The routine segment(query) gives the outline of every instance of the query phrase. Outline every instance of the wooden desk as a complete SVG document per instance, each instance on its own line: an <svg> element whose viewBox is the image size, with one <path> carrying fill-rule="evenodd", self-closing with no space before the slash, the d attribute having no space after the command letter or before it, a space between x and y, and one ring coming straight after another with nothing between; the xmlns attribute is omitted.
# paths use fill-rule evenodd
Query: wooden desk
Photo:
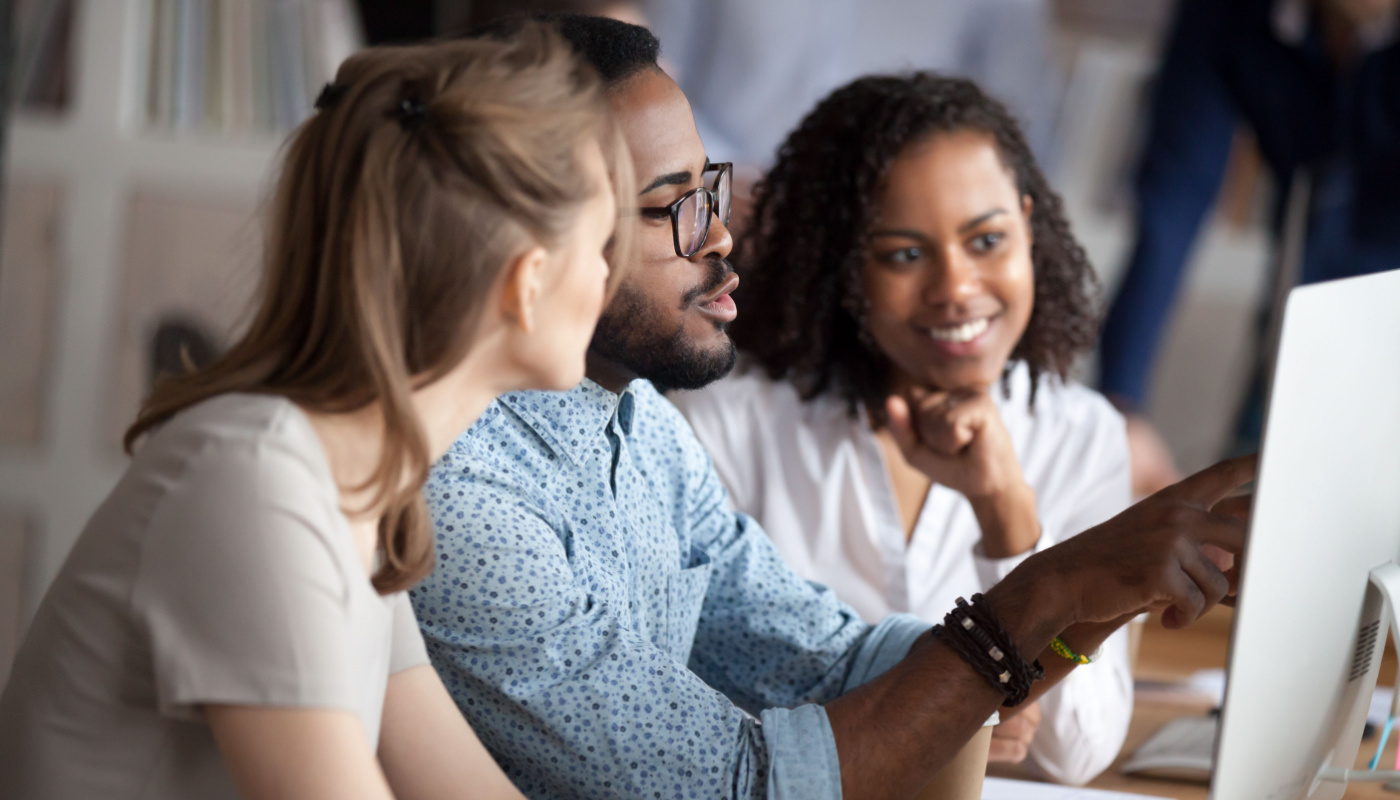
<svg viewBox="0 0 1400 800"><path fill-rule="evenodd" d="M1220 608L1213 611L1194 626L1180 631L1167 631L1154 619L1144 627L1135 674L1139 678L1168 681L1185 679L1198 669L1226 666L1229 632L1233 617L1232 609ZM1138 701L1135 707L1123 751L1107 771L1091 783L1089 787L1186 800L1207 800L1207 784L1124 776L1120 770L1121 765L1138 746L1168 722L1180 716L1205 714L1210 707ZM1344 797L1360 800L1400 800L1400 794L1383 790L1380 784L1349 784ZM1392 646L1387 645L1381 668L1380 685L1393 685L1396 669ZM1364 769L1375 749L1377 737L1373 736L1362 742L1355 767ZM994 767L988 774L1025 778L1021 768ZM1386 752L1392 757L1396 744L1393 736Z"/></svg>

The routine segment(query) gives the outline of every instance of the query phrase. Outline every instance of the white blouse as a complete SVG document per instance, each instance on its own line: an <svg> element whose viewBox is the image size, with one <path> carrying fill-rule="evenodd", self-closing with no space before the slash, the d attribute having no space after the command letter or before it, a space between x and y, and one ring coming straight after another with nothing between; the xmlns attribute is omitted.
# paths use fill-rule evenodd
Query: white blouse
<svg viewBox="0 0 1400 800"><path fill-rule="evenodd" d="M736 509L756 518L794 569L805 578L828 586L872 624L893 612L910 612L932 623L940 622L957 598L988 589L1030 554L993 560L981 555L980 528L966 498L941 484L931 487L912 534L907 540L883 454L864 413L850 414L845 400L829 393L803 403L790 383L770 380L756 365L741 364L733 375L706 388L671 395L707 449ZM998 389L994 395L1029 485L1036 493L1041 530L1035 552L1102 522L1127 507L1131 497L1128 454L1123 418L1098 394L1077 384L1042 378L1033 410L1029 405L1031 381L1024 364L1011 372L1009 398ZM1085 783L1109 766L1123 744L1131 714L1133 685L1129 667L1126 629L1110 636L1097 663L1079 668L1040 700L1043 718L1030 750L1032 763L1055 781Z"/></svg>

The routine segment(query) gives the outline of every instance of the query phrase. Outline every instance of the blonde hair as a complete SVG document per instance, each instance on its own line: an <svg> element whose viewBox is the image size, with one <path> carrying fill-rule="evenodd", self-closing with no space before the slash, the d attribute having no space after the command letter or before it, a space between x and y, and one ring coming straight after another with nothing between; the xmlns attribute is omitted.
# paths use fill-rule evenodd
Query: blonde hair
<svg viewBox="0 0 1400 800"><path fill-rule="evenodd" d="M534 246L556 247L575 222L582 205L602 188L590 179L586 160L591 142L599 144L619 199L632 195L631 160L596 73L556 33L532 23L507 40L471 40L368 50L347 59L317 105L322 109L294 134L286 154L274 200L258 306L249 328L228 353L206 368L160 382L123 439L128 452L143 434L191 405L226 392L277 394L316 412L343 413L380 403L385 439L378 466L360 490L372 490L371 508L385 508L379 523L380 566L372 581L381 594L406 589L432 570L432 533L420 490L430 466L427 439L410 399L413 391L445 375L467 355L487 299L507 262ZM611 256L610 292L630 258L629 226L619 225Z"/></svg>

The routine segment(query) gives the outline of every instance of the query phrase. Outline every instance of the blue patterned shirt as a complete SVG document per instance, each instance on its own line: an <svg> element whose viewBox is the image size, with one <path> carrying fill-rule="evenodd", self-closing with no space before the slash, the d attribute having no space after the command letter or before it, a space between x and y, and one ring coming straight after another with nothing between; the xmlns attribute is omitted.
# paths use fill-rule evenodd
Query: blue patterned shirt
<svg viewBox="0 0 1400 800"><path fill-rule="evenodd" d="M431 659L470 724L517 786L531 798L840 798L839 762L823 703L879 675L901 659L928 624L901 615L870 627L826 588L801 580L786 566L756 522L732 510L707 455L682 417L647 381L636 381L619 396L589 381L569 393L522 392L497 400L435 466L425 491L436 529L437 569L412 595Z"/></svg>

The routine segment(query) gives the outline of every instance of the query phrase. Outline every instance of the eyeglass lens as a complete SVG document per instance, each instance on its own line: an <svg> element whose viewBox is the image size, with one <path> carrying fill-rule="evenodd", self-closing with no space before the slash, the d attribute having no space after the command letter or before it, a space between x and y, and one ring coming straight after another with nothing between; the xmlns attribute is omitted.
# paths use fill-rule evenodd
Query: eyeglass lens
<svg viewBox="0 0 1400 800"><path fill-rule="evenodd" d="M714 183L709 191L693 191L683 198L676 210L676 232L677 244L684 256L688 257L699 251L706 241L712 216L712 204L717 204L718 208L714 210L723 224L728 225L732 198L732 170L728 168L718 168Z"/></svg>
<svg viewBox="0 0 1400 800"><path fill-rule="evenodd" d="M732 169L724 168L720 169L713 188L718 204L717 213L722 223L728 226L730 219L730 213L732 202Z"/></svg>
<svg viewBox="0 0 1400 800"><path fill-rule="evenodd" d="M677 238L682 251L688 255L692 255L699 250L706 240L711 214L711 202L709 193L702 191L695 191L684 199L677 211Z"/></svg>

